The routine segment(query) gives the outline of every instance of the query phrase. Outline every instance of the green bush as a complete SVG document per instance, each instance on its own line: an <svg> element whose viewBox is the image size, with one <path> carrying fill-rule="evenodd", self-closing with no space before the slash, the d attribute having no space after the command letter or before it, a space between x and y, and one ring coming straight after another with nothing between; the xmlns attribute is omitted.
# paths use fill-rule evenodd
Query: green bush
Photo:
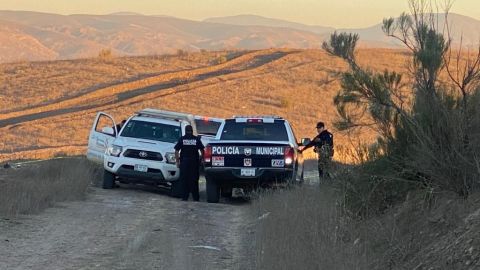
<svg viewBox="0 0 480 270"><path fill-rule="evenodd" d="M373 158L363 163L353 175L347 175L342 186L345 193L344 205L353 213L363 215L385 209L404 198L409 190L422 188L428 191L443 190L453 191L466 198L479 185L480 173L480 142L478 138L480 127L480 52L474 58L464 61L459 57L454 59L457 71L450 71L450 40L438 31L439 27L428 10L428 3L420 0L411 0L412 15L403 14L397 19L384 19L383 29L386 35L393 37L402 42L412 53L411 68L411 76L414 80L412 85L408 85L402 81L402 75L388 70L380 73L365 69L358 65L355 56L355 48L359 38L357 34L337 33L332 34L330 41L323 44L323 48L330 54L343 58L351 68L342 74L341 89L334 100L340 119L336 124L337 128L348 129L367 127L377 132L379 138L377 146L381 155L371 154ZM446 72L451 80L447 83L439 82L438 77L441 72ZM458 55L462 55L461 49Z"/></svg>
<svg viewBox="0 0 480 270"><path fill-rule="evenodd" d="M401 175L397 169L391 165L391 161L386 156L381 158L367 162L352 170L345 170L339 173L335 184L343 196L342 201L343 207L345 212L354 216L365 216L382 213L392 205L398 202L403 201L408 191L418 188L420 184L416 181L409 180L407 175Z"/></svg>

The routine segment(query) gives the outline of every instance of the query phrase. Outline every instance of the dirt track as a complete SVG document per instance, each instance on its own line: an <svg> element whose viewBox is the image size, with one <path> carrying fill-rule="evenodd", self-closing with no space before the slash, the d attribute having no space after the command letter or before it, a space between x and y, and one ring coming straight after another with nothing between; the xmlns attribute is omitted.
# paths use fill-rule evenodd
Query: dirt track
<svg viewBox="0 0 480 270"><path fill-rule="evenodd" d="M84 111L113 104L119 104L125 101L148 94L180 86L186 84L191 84L212 78L232 74L241 73L247 70L251 70L281 58L297 51L255 51L235 58L223 64L191 70L174 72L169 73L111 86L81 95L75 96L69 99L64 99L57 102L5 114L0 116L0 128L46 118L67 114ZM176 91L168 94L173 94L185 91L192 90L188 89L181 91Z"/></svg>
<svg viewBox="0 0 480 270"><path fill-rule="evenodd" d="M60 204L39 215L22 217L14 220L4 219L0 220L0 269L250 269L254 268L253 227L256 219L248 214L250 203L244 199L239 198L220 204L205 204L205 192L201 193L201 202L183 202L167 196L165 191L143 187L123 186L119 189L109 190L94 188L86 201Z"/></svg>

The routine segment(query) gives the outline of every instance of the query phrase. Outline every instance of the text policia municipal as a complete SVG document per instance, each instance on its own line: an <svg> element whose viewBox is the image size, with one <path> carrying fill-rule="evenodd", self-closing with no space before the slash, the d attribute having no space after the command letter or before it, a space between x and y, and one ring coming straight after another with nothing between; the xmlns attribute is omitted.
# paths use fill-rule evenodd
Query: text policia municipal
<svg viewBox="0 0 480 270"><path fill-rule="evenodd" d="M235 146L213 146L212 149L212 154L215 155L235 155L244 154L248 155L252 154L257 155L284 155L284 148L282 147L251 147L253 148L243 147L242 148Z"/></svg>

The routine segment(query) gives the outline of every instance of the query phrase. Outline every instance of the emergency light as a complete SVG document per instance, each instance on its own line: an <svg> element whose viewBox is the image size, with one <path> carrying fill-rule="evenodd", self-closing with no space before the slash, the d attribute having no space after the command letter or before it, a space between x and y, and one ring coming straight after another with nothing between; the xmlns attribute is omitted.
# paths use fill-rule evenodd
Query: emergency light
<svg viewBox="0 0 480 270"><path fill-rule="evenodd" d="M211 162L212 154L212 148L211 146L207 146L204 151L204 162L209 163Z"/></svg>

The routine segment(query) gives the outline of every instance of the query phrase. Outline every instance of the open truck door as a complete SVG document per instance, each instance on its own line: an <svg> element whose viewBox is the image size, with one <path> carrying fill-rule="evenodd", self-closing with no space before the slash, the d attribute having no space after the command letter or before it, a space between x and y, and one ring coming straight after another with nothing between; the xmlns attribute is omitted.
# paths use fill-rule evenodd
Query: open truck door
<svg viewBox="0 0 480 270"><path fill-rule="evenodd" d="M113 118L109 115L103 112L99 112L96 117L93 123L92 128L90 132L88 146L87 155L87 159L88 159L94 162L103 164L104 159L104 155L107 149L111 144L118 134L117 126Z"/></svg>

